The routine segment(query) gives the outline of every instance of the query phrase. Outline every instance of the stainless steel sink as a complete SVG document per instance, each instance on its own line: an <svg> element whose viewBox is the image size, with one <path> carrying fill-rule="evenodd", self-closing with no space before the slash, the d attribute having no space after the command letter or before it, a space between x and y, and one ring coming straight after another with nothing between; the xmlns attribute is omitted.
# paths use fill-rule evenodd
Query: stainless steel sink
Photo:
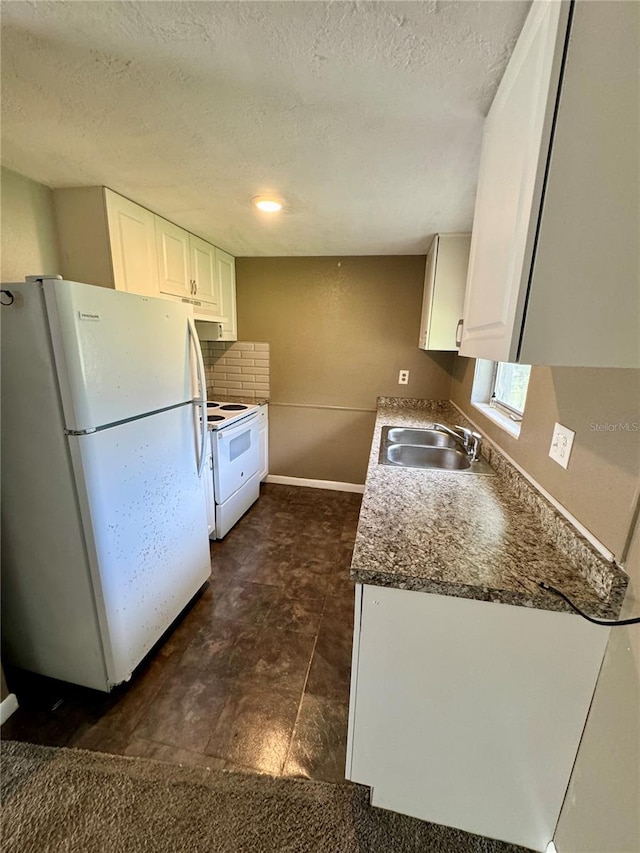
<svg viewBox="0 0 640 853"><path fill-rule="evenodd" d="M388 462L406 467L435 468L446 470L464 470L470 467L471 461L465 452L445 447L435 447L400 444L390 444L387 449L386 457Z"/></svg>
<svg viewBox="0 0 640 853"><path fill-rule="evenodd" d="M451 436L436 429L414 429L395 427L383 427L382 432L379 459L379 464L398 467L405 467L438 470L461 473L495 474L494 469L481 457L473 461L462 445Z"/></svg>
<svg viewBox="0 0 640 853"><path fill-rule="evenodd" d="M420 429L389 427L383 427L383 440L386 439L389 444L411 445L431 447L452 448L457 448L459 444L453 437L435 429Z"/></svg>

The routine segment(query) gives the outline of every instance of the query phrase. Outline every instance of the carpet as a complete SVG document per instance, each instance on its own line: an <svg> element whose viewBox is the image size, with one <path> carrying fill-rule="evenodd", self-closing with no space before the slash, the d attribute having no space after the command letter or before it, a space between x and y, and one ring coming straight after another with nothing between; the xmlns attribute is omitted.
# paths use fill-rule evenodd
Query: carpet
<svg viewBox="0 0 640 853"><path fill-rule="evenodd" d="M144 759L122 757L71 749L59 749L6 741L2 748L2 853L37 853L77 851L81 853L289 853L522 853L524 849L368 806L368 788L347 784L333 784L171 765Z"/></svg>

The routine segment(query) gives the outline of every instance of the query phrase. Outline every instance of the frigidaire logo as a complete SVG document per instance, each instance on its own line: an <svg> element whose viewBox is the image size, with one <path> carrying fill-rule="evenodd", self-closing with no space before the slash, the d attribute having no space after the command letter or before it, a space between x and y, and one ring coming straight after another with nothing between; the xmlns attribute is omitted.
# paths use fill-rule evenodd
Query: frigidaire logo
<svg viewBox="0 0 640 853"><path fill-rule="evenodd" d="M100 321L100 315L96 313L91 313L87 312L79 311L79 319L82 320L96 321Z"/></svg>

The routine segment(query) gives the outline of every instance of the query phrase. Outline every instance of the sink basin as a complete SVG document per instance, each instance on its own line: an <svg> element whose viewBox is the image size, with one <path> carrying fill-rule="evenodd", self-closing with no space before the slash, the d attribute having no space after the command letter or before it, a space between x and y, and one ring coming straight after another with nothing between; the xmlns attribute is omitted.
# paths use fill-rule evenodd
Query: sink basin
<svg viewBox="0 0 640 853"><path fill-rule="evenodd" d="M495 472L482 456L473 462L459 442L446 433L434 428L422 429L385 426L382 430L379 458L379 464L397 467L407 467L463 473L494 474Z"/></svg>
<svg viewBox="0 0 640 853"><path fill-rule="evenodd" d="M435 468L443 470L464 470L469 468L471 464L470 459L464 451L459 451L449 447L434 447L403 444L392 444L387 447L386 457L388 462L406 467Z"/></svg>
<svg viewBox="0 0 640 853"><path fill-rule="evenodd" d="M387 440L389 444L410 445L444 448L456 448L460 446L458 442L452 437L435 429L420 429L389 427L383 428L383 440Z"/></svg>

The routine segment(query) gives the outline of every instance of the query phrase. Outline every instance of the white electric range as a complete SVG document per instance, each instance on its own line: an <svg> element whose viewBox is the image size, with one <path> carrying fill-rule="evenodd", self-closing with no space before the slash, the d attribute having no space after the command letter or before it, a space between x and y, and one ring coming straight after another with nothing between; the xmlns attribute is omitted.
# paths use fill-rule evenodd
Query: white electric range
<svg viewBox="0 0 640 853"><path fill-rule="evenodd" d="M213 479L215 506L215 538L220 540L259 497L260 479L260 458L258 405L209 401L207 405L207 423L210 433L213 467Z"/></svg>
<svg viewBox="0 0 640 853"><path fill-rule="evenodd" d="M207 416L208 428L211 430L217 430L225 427L258 411L259 406L252 404L231 403L212 401L207 401Z"/></svg>

